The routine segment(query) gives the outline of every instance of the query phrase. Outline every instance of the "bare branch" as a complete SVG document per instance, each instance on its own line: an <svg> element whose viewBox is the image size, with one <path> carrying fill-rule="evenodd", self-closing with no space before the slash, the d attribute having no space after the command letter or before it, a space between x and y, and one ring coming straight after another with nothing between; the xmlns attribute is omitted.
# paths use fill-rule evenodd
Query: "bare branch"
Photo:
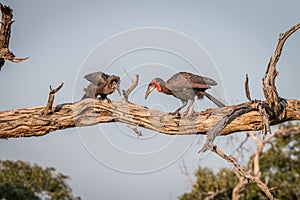
<svg viewBox="0 0 300 200"><path fill-rule="evenodd" d="M249 89L248 78L248 74L246 74L245 85L245 90L246 96L249 101L251 101L250 90Z"/></svg>
<svg viewBox="0 0 300 200"><path fill-rule="evenodd" d="M134 131L138 137L142 136L142 132L139 130L138 129L138 125L135 127L130 127L128 124L127 127Z"/></svg>
<svg viewBox="0 0 300 200"><path fill-rule="evenodd" d="M224 159L229 162L233 164L238 171L239 174L243 177L249 182L251 182L256 183L259 188L264 192L269 199L276 199L272 194L269 189L258 177L254 176L253 176L239 164L238 163L235 158L232 157L227 155L220 150L215 144L211 149L211 151L217 154Z"/></svg>
<svg viewBox="0 0 300 200"><path fill-rule="evenodd" d="M14 54L9 49L9 43L11 31L11 26L14 21L12 21L13 16L12 12L14 11L8 6L2 5L0 2L0 10L2 14L1 26L0 35L0 71L3 66L5 62L5 60L8 60L14 62L20 62L25 60L29 57L25 58L16 58Z"/></svg>
<svg viewBox="0 0 300 200"><path fill-rule="evenodd" d="M122 91L124 98L123 100L126 102L128 102L128 97L129 95L132 91L133 90L135 89L138 83L139 79L139 75L137 74L136 73L135 78L136 79L132 80L126 71L125 71L131 80L132 81L132 85L125 91L126 90L122 90Z"/></svg>
<svg viewBox="0 0 300 200"><path fill-rule="evenodd" d="M275 115L281 118L283 118L285 113L284 111L284 107L280 106L280 98L279 98L275 84L275 79L278 74L276 70L276 66L280 57L282 50L286 40L296 31L300 28L300 22L292 27L286 32L280 34L278 43L273 56L271 57L268 65L267 70L262 82L263 87L263 91L266 99L269 106L274 109Z"/></svg>
<svg viewBox="0 0 300 200"><path fill-rule="evenodd" d="M42 118L40 114L44 111L45 107L36 107L13 110L5 111L0 112L0 138L40 136L54 131L79 126L90 126L98 123L121 122L130 125L137 125L166 134L173 135L183 135L206 134L208 130L212 129L219 121L230 114L237 107L241 108L249 106L249 102L235 106L229 106L220 108L208 109L186 118L181 118L175 115L157 110L150 109L144 106L131 103L121 102L107 102L92 98L88 98L74 103L66 103L54 106L52 114ZM251 130L261 130L262 126L260 115L258 111L251 111L242 115L234 120L218 133L221 135L225 135L236 132ZM275 119L270 121L270 125L274 125L291 120L300 120L300 100L287 100L287 113L286 118L279 120Z"/></svg>
<svg viewBox="0 0 300 200"><path fill-rule="evenodd" d="M241 195L240 194L245 188L245 187L248 183L247 179L243 178L245 177L240 176L240 175L236 170L236 173L239 178L239 183L233 188L232 195L232 200L237 200L241 199Z"/></svg>
<svg viewBox="0 0 300 200"><path fill-rule="evenodd" d="M51 84L50 86L50 90L47 104L44 110L43 111L43 115L45 116L53 112L52 109L53 104L54 100L55 93L59 91L62 87L64 83L62 82L56 89L52 89Z"/></svg>
<svg viewBox="0 0 300 200"><path fill-rule="evenodd" d="M207 150L211 149L213 144L214 139L222 132L222 130L234 120L240 116L251 111L259 110L257 108L260 103L261 102L255 101L250 101L252 102L241 104L236 106L217 123L207 132L207 138L206 142L202 148L198 153L204 152Z"/></svg>

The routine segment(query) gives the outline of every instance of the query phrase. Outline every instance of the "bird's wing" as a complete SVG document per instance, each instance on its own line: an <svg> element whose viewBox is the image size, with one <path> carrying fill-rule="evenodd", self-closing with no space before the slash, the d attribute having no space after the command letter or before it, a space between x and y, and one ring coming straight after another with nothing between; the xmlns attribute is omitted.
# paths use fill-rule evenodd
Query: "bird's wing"
<svg viewBox="0 0 300 200"><path fill-rule="evenodd" d="M174 90L178 90L182 89L183 85L186 88L205 89L207 89L211 86L217 85L217 83L213 80L209 78L196 75L191 73L185 72L181 72L172 76L167 82L168 85L172 85L172 89Z"/></svg>
<svg viewBox="0 0 300 200"><path fill-rule="evenodd" d="M84 76L84 78L96 85L101 85L106 83L107 81L108 75L102 72L93 72L95 73L91 73Z"/></svg>

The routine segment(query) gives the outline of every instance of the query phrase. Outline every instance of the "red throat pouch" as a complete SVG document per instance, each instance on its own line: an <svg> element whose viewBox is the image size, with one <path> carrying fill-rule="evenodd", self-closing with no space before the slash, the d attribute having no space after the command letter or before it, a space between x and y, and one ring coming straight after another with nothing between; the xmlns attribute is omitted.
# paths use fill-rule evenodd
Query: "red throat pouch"
<svg viewBox="0 0 300 200"><path fill-rule="evenodd" d="M157 82L156 84L156 88L158 92L161 92L161 87Z"/></svg>

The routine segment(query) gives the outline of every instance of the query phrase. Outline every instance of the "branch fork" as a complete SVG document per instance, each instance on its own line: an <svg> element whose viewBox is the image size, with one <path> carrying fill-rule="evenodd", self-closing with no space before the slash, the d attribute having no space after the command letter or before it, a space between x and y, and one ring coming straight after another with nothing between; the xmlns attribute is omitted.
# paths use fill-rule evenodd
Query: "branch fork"
<svg viewBox="0 0 300 200"><path fill-rule="evenodd" d="M42 113L44 117L45 116L46 116L52 113L53 111L52 107L53 107L54 98L55 94L56 93L61 89L64 83L62 82L57 88L53 89L52 88L51 84L50 86L50 90L48 99L47 104L45 107L45 108Z"/></svg>
<svg viewBox="0 0 300 200"><path fill-rule="evenodd" d="M278 75L278 72L276 70L276 66L279 60L284 44L288 37L300 28L300 22L286 32L280 34L278 43L274 55L270 59L267 70L262 82L262 88L266 99L266 103L262 101L258 100L251 101L251 99L248 82L248 75L246 75L245 86L245 93L249 103L242 104L233 108L231 112L223 118L214 126L207 132L207 141L199 152L203 152L209 150L217 154L227 161L232 163L241 175L245 178L250 180L258 185L265 193L269 199L275 199L266 185L257 177L253 176L245 170L238 164L236 160L229 156L223 153L213 142L216 136L220 135L220 134L224 128L237 118L246 113L253 111L259 111L261 117L263 140L267 132L271 133L270 124L271 124L270 120L282 120L286 118L287 114L287 101L284 99L279 97L275 84L275 79Z"/></svg>

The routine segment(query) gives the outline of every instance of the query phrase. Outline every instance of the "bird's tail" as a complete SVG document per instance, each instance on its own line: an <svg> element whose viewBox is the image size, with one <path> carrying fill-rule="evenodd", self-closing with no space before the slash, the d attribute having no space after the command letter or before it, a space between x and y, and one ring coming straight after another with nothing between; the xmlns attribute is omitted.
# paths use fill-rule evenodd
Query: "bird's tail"
<svg viewBox="0 0 300 200"><path fill-rule="evenodd" d="M81 99L81 100L87 98L93 98L93 96L91 94L90 89L89 91L87 86L85 89L84 87L84 91L85 93Z"/></svg>
<svg viewBox="0 0 300 200"><path fill-rule="evenodd" d="M89 98L85 93L81 99L82 100L86 98Z"/></svg>
<svg viewBox="0 0 300 200"><path fill-rule="evenodd" d="M226 105L211 95L205 92L202 92L201 90L201 94L202 94L212 101L213 102L219 107L225 107Z"/></svg>

